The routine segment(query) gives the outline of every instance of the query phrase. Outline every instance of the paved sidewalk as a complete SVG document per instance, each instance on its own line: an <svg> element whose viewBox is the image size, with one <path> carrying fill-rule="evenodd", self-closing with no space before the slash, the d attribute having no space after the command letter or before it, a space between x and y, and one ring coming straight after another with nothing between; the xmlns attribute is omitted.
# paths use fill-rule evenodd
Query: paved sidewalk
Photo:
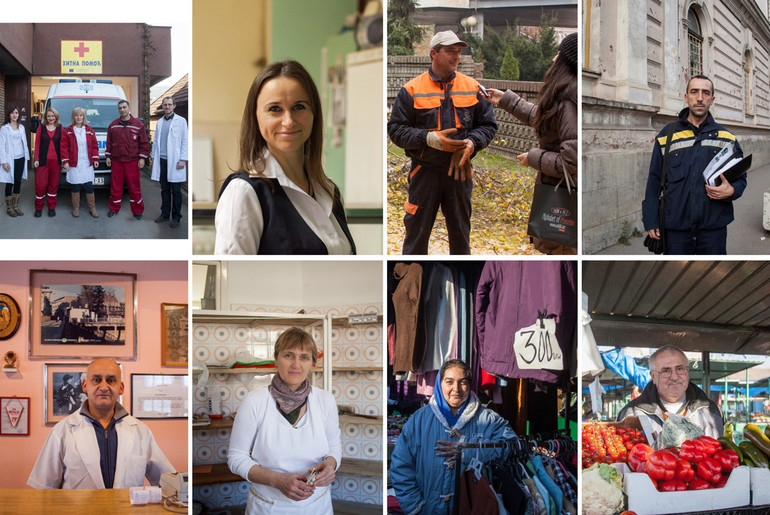
<svg viewBox="0 0 770 515"><path fill-rule="evenodd" d="M763 212L763 196L765 191L770 191L770 164L751 170L748 174L748 182L747 187L742 197L734 202L735 214L735 219L728 227L727 250L729 255L770 255L770 233L764 229L762 224ZM648 255L653 256L643 245L644 237L630 238L630 245L616 244L597 252L596 255ZM639 199L640 206L642 198Z"/></svg>

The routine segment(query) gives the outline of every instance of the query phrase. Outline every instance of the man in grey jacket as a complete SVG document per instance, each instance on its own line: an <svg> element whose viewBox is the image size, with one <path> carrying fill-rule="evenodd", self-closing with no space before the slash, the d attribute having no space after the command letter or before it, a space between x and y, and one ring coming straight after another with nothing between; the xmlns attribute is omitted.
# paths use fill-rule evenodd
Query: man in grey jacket
<svg viewBox="0 0 770 515"><path fill-rule="evenodd" d="M687 357L681 349L672 345L664 345L656 350L649 359L652 382L648 383L641 395L627 404L619 413L617 418L618 422L629 416L647 415L651 419L654 434L661 431L665 420L672 414L681 415L704 431L704 435L716 438L722 435L724 422L720 408L698 387L689 381L689 367Z"/></svg>

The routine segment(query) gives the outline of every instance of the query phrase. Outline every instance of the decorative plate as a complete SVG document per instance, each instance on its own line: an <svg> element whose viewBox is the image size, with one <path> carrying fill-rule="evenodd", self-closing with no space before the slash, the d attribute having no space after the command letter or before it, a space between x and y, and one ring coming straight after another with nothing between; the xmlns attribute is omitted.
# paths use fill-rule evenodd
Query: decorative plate
<svg viewBox="0 0 770 515"><path fill-rule="evenodd" d="M16 301L9 295L4 293L0 293L0 340L5 340L11 338L16 332L20 325L21 319L19 307Z"/></svg>

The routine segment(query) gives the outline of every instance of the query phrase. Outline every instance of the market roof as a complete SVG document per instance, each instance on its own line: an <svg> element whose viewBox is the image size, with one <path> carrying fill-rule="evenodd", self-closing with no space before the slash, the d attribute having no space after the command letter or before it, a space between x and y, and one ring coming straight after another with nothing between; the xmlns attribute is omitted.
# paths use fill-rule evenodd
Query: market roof
<svg viewBox="0 0 770 515"><path fill-rule="evenodd" d="M592 319L591 328L598 345L625 347L658 347L664 344L674 344L686 351L770 355L770 263L756 261L587 261L583 265L583 290L588 296L588 311Z"/></svg>
<svg viewBox="0 0 770 515"><path fill-rule="evenodd" d="M757 367L759 366L748 369L748 381L753 384L761 383L762 384L767 385L770 380L770 368L762 367ZM734 373L726 378L730 381L738 381L742 383L746 381L747 375L745 371Z"/></svg>

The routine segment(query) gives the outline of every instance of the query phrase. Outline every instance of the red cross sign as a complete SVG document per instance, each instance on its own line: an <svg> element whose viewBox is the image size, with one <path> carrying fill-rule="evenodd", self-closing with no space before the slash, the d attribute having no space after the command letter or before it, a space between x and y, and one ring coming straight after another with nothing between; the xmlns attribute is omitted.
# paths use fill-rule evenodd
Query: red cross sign
<svg viewBox="0 0 770 515"><path fill-rule="evenodd" d="M78 53L80 58L83 58L86 52L90 51L89 47L86 47L82 41L73 49L73 50Z"/></svg>

